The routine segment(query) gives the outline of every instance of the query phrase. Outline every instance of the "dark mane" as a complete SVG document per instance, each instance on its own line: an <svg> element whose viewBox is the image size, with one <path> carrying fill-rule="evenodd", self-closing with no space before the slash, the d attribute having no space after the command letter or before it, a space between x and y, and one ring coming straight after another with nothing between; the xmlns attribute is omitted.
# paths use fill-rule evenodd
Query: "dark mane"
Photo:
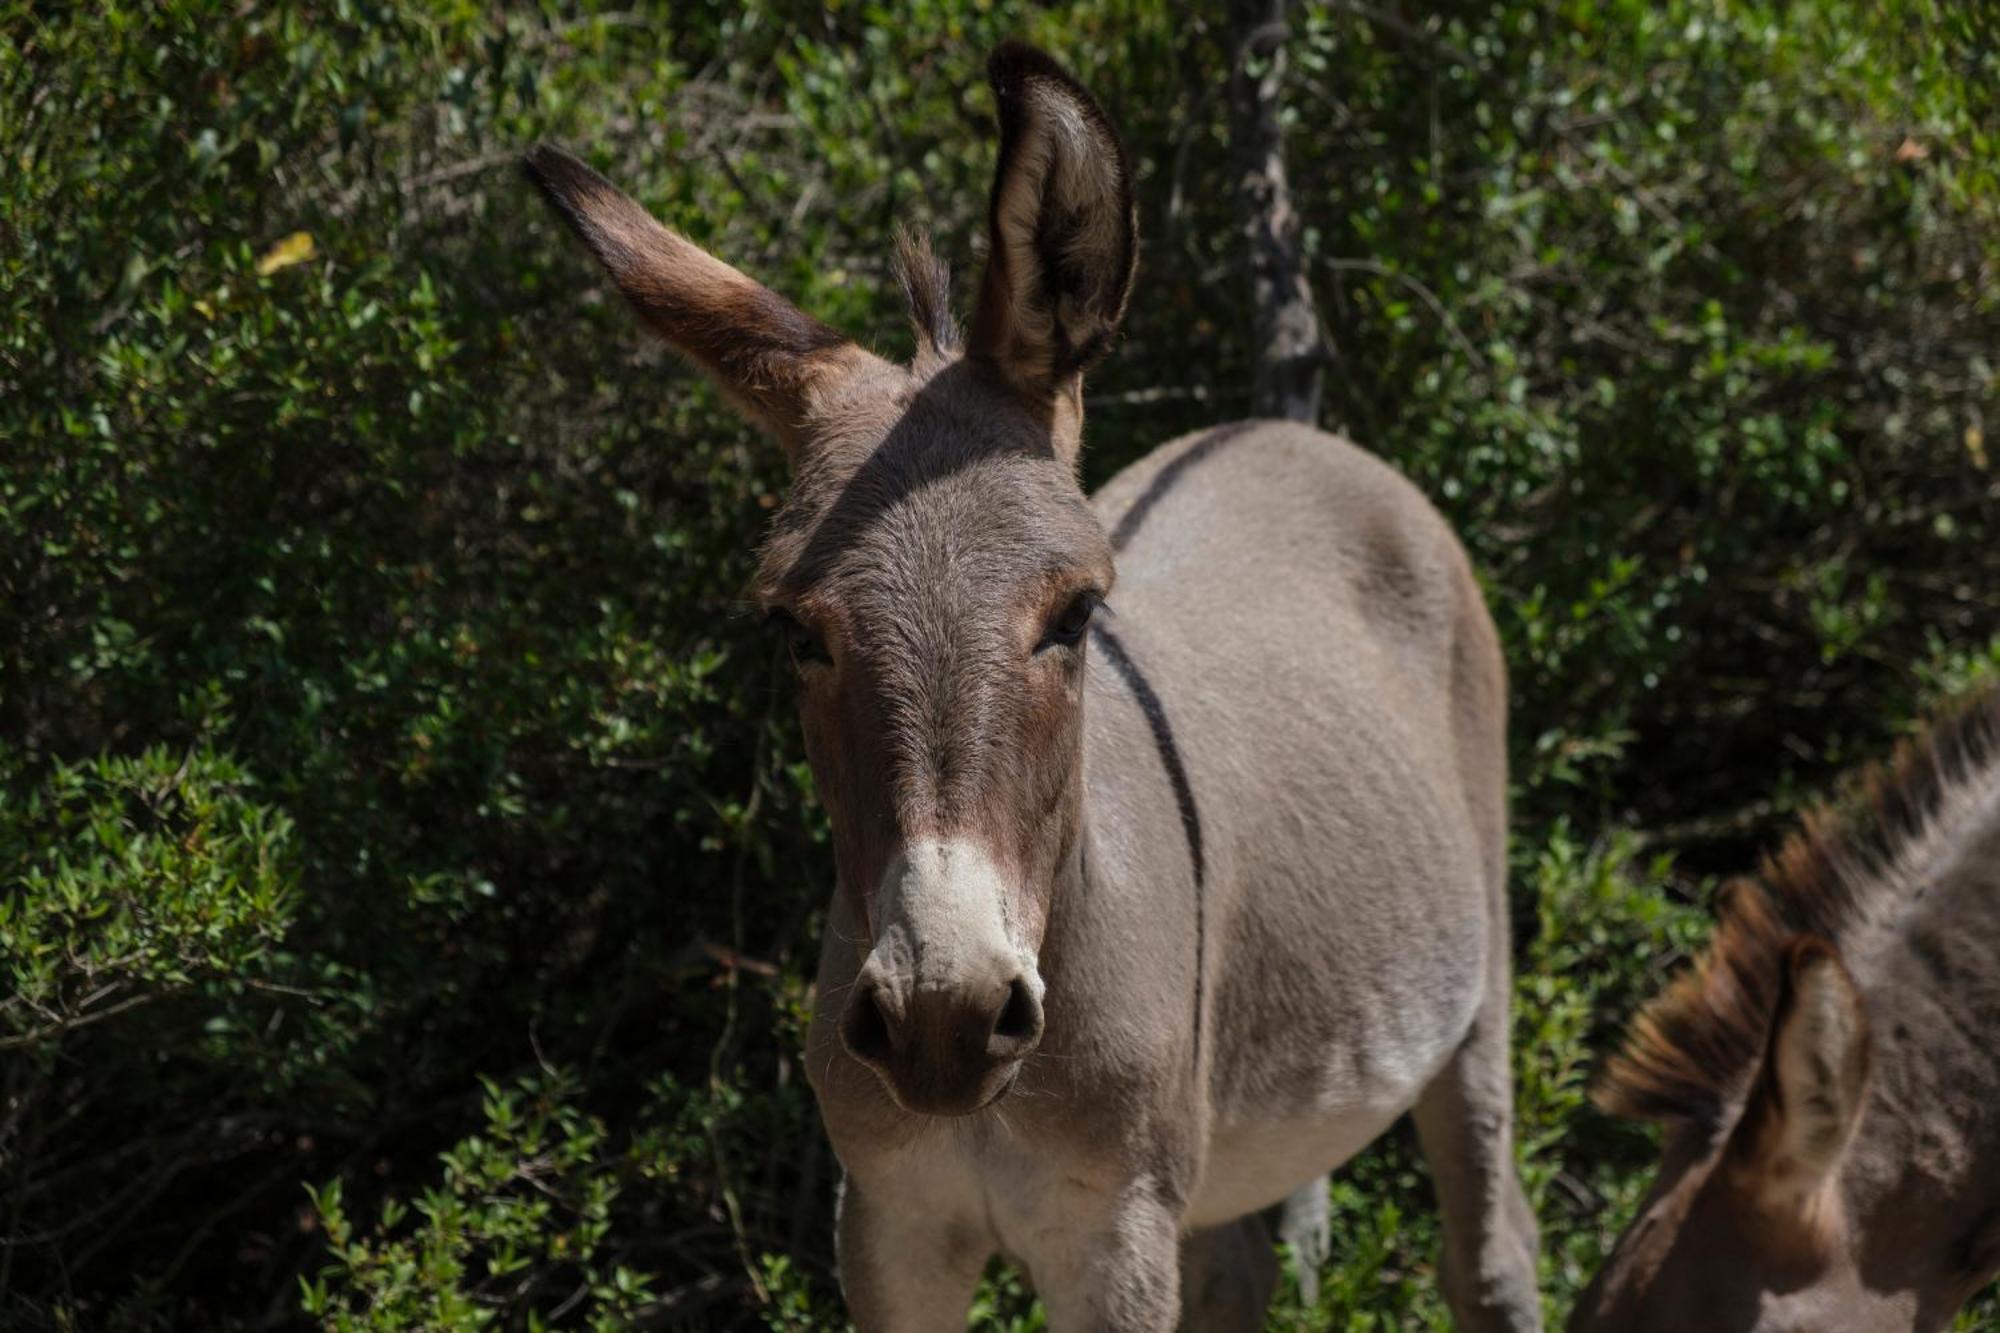
<svg viewBox="0 0 2000 1333"><path fill-rule="evenodd" d="M1931 828L1955 795L2000 757L2000 688L1988 687L1938 719L1922 735L1903 742L1890 762L1867 769L1851 800L1816 807L1755 876L1734 881L1722 891L1716 928L1702 957L1641 1010L1593 1094L1602 1110L1628 1118L1686 1120L1711 1130L1721 1128L1739 1102L1762 1056L1777 999L1785 949L1798 937L1817 936L1838 946L1861 926L1886 895L1900 895L1908 887L1895 872L1900 856Z"/></svg>

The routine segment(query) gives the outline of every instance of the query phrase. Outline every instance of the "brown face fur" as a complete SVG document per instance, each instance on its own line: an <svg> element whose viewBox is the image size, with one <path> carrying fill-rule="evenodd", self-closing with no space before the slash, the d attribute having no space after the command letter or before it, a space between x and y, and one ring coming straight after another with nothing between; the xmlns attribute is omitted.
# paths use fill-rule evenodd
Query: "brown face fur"
<svg viewBox="0 0 2000 1333"><path fill-rule="evenodd" d="M1110 542L1086 506L1070 461L1074 450L1055 434L1060 415L1023 398L976 361L956 357L911 370L885 368L832 411L838 426L813 442L767 544L758 583L759 600L789 623L808 753L833 824L840 885L867 906L897 850L914 838L968 838L983 845L1021 896L1014 909L1037 945L1047 909L1045 890L1078 834L1083 643L1065 641L1067 628L1112 587Z"/></svg>

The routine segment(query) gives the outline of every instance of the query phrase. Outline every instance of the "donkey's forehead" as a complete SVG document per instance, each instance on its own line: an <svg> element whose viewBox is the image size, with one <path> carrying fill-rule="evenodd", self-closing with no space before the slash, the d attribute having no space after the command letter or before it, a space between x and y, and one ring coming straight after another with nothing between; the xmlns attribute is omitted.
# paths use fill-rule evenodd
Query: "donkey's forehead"
<svg viewBox="0 0 2000 1333"><path fill-rule="evenodd" d="M838 597L843 586L930 582L947 575L1013 583L1057 579L1109 580L1111 550L1102 528L1088 508L1070 466L1052 445L1048 426L1008 400L937 384L948 372L899 393L890 411L877 404L875 424L858 411L844 433L832 435L802 462L790 496L774 521L761 561L759 592L768 600L796 600L815 595Z"/></svg>

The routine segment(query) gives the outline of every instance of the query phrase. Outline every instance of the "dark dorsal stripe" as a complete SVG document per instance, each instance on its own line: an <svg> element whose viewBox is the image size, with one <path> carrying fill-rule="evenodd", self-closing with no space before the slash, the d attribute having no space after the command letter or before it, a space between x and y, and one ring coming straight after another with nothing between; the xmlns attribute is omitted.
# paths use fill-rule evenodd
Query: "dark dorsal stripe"
<svg viewBox="0 0 2000 1333"><path fill-rule="evenodd" d="M1198 1072L1200 1064L1205 958L1205 858L1200 820L1192 787L1163 704L1118 638L1099 622L1092 625L1092 638L1127 686L1145 717L1173 792L1188 848L1193 871L1196 939L1194 996L1193 1065Z"/></svg>
<svg viewBox="0 0 2000 1333"><path fill-rule="evenodd" d="M1261 423L1253 421L1243 421L1215 428L1158 470L1143 491L1116 523L1111 535L1114 551L1122 551L1143 524L1150 512L1192 467Z"/></svg>

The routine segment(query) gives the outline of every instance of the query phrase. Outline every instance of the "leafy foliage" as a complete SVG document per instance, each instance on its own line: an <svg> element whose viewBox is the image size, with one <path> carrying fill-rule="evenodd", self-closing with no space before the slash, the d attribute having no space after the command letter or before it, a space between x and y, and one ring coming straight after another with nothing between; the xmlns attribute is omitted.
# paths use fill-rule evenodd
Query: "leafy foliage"
<svg viewBox="0 0 2000 1333"><path fill-rule="evenodd" d="M291 917L293 832L289 817L249 798L244 774L211 753L177 757L155 749L137 757L57 767L21 808L0 807L0 860L15 891L0 903L0 951L6 984L0 1003L0 1045L30 1050L137 1006L221 980L254 981Z"/></svg>
<svg viewBox="0 0 2000 1333"><path fill-rule="evenodd" d="M1126 343L1092 384L1089 471L1098 480L1172 434L1240 412L1250 377L1225 105L1229 34L1185 7L1117 0L1047 11L1016 3L489 6L381 0L278 6L108 3L0 8L0 606L0 1213L0 1321L30 1327L828 1326L839 1318L830 1265L831 1163L796 1064L829 859L771 648L739 600L783 464L683 368L644 341L512 170L526 143L567 141L686 233L889 353L907 350L886 259L891 225L915 220L969 268L994 149L979 63L992 42L1020 34L1059 50L1102 94L1132 143L1147 249ZM2000 335L2000 41L1978 5L1480 0L1419 21L1390 6L1300 5L1290 46L1289 149L1315 287L1335 348L1326 415L1438 496L1486 575L1516 680L1520 1135L1559 1313L1629 1211L1652 1148L1586 1108L1583 1082L1626 1014L1700 940L1707 875L1743 866L1787 811L1883 745L1930 699L2000 665L1994 453ZM1436 1324L1433 1220L1419 1160L1400 1131L1343 1173L1319 1306L1280 1303L1277 1327ZM998 1270L979 1305L985 1327L1040 1326L1018 1277Z"/></svg>
<svg viewBox="0 0 2000 1333"><path fill-rule="evenodd" d="M484 1079L487 1135L470 1137L442 1155L444 1186L426 1190L412 1206L393 1199L382 1207L380 1230L395 1237L372 1244L356 1235L343 1210L338 1180L311 1196L343 1283L333 1295L324 1279L304 1283L304 1310L336 1329L426 1329L479 1326L518 1311L529 1312L530 1327L540 1322L537 1297L561 1296L547 1315L554 1322L573 1312L595 1329L625 1327L651 1295L646 1277L603 1260L617 1188L612 1173L591 1170L606 1134L603 1125L577 1111L564 1080L559 1077L506 1089ZM415 1223L407 1236L398 1231L406 1216ZM565 1276L569 1291L547 1291Z"/></svg>

